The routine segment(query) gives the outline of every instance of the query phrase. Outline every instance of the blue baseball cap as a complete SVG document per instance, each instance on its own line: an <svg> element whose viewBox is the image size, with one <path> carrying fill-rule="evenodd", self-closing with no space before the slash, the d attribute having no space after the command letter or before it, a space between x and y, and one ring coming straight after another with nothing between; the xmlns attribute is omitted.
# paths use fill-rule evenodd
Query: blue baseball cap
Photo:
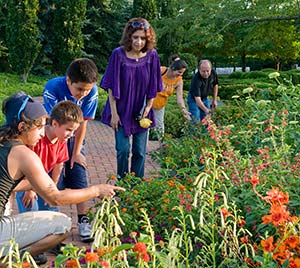
<svg viewBox="0 0 300 268"><path fill-rule="evenodd" d="M22 114L27 118L31 120L34 120L44 116L47 116L47 113L45 109L41 103L33 99L28 95L21 91L9 97L5 100L3 101L2 110L6 118L6 121L4 125L7 126L12 125L18 122L22 121L21 113Z"/></svg>

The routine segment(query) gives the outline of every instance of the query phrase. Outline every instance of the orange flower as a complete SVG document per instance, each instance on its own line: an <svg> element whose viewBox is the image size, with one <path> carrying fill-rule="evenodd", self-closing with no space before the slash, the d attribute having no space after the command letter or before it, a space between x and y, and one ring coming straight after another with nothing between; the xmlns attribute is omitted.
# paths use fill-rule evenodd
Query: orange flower
<svg viewBox="0 0 300 268"><path fill-rule="evenodd" d="M164 248L165 244L166 243L162 240L160 240L159 243L162 248Z"/></svg>
<svg viewBox="0 0 300 268"><path fill-rule="evenodd" d="M288 192L284 193L278 190L273 188L271 191L267 192L267 196L265 198L266 200L270 200L273 203L287 204L289 200L289 194Z"/></svg>
<svg viewBox="0 0 300 268"><path fill-rule="evenodd" d="M110 179L112 180L116 180L116 176L112 175Z"/></svg>
<svg viewBox="0 0 300 268"><path fill-rule="evenodd" d="M273 253L272 259L273 258L276 262L277 261L282 265L288 260L290 256L289 257L290 253L286 252L279 252L281 251L277 252Z"/></svg>
<svg viewBox="0 0 300 268"><path fill-rule="evenodd" d="M289 212L287 211L285 206L275 204L271 206L270 213L272 214L261 217L264 224L272 223L275 226L277 226L285 224L289 218Z"/></svg>
<svg viewBox="0 0 300 268"><path fill-rule="evenodd" d="M87 252L89 253L86 253L85 257L85 261L90 263L93 262L97 262L99 261L99 257L97 253L91 252Z"/></svg>
<svg viewBox="0 0 300 268"><path fill-rule="evenodd" d="M245 244L249 243L248 236L245 236L240 238L241 242Z"/></svg>
<svg viewBox="0 0 300 268"><path fill-rule="evenodd" d="M265 240L263 240L261 241L261 245L263 248L264 252L272 252L274 250L273 241L273 236L271 236Z"/></svg>
<svg viewBox="0 0 300 268"><path fill-rule="evenodd" d="M141 253L145 253L147 252L147 248L145 244L143 242L139 242L135 244L133 250L135 252Z"/></svg>
<svg viewBox="0 0 300 268"><path fill-rule="evenodd" d="M22 263L22 268L30 268L31 266L31 264L27 262L23 262L25 263Z"/></svg>
<svg viewBox="0 0 300 268"><path fill-rule="evenodd" d="M101 257L105 255L106 253L106 249L104 248L98 248L97 251L98 255Z"/></svg>
<svg viewBox="0 0 300 268"><path fill-rule="evenodd" d="M185 191L185 186L184 185L180 185L179 188L179 190L183 191L184 189Z"/></svg>
<svg viewBox="0 0 300 268"><path fill-rule="evenodd" d="M138 194L138 190L133 190L133 194L136 194L134 195Z"/></svg>
<svg viewBox="0 0 300 268"><path fill-rule="evenodd" d="M68 260L66 263L66 268L79 268L78 264L76 260Z"/></svg>
<svg viewBox="0 0 300 268"><path fill-rule="evenodd" d="M127 212L127 208L125 206L123 209L122 207L122 212L125 212L123 213Z"/></svg>
<svg viewBox="0 0 300 268"><path fill-rule="evenodd" d="M285 241L285 242L288 246L288 247L292 249L296 248L300 244L299 237L293 236L295 235L290 235Z"/></svg>
<svg viewBox="0 0 300 268"><path fill-rule="evenodd" d="M166 198L162 201L164 201L164 203L170 203L170 199L168 198Z"/></svg>

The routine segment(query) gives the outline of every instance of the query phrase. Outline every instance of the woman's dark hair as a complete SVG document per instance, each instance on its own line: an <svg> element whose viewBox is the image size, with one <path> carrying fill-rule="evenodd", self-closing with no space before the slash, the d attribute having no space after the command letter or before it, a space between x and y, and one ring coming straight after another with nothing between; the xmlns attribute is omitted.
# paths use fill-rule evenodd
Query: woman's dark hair
<svg viewBox="0 0 300 268"><path fill-rule="evenodd" d="M142 50L142 52L145 52L151 49L153 49L156 42L156 37L155 32L153 28L147 20L143 18L133 18L128 21L128 22L124 28L122 37L120 41L120 45L123 45L126 51L130 51L132 48L132 34L138 30L144 30L146 35L146 42L145 46Z"/></svg>
<svg viewBox="0 0 300 268"><path fill-rule="evenodd" d="M23 113L21 116L21 121L25 123L22 129L22 130L17 129L20 122L16 120L15 121L14 123L8 126L0 126L0 144L6 141L11 140L18 138L18 136L29 131L30 130L34 127L40 127L43 125L44 121L43 119L48 117L44 116L34 120L26 118L26 117Z"/></svg>
<svg viewBox="0 0 300 268"><path fill-rule="evenodd" d="M185 61L180 59L180 57L176 54L169 56L170 67L173 71L180 70L184 68L185 69L189 68L188 67L187 63Z"/></svg>
<svg viewBox="0 0 300 268"><path fill-rule="evenodd" d="M95 63L91 60L87 58L78 58L71 62L67 69L66 75L70 78L71 83L76 83L80 82L87 83L96 83L98 80L98 69Z"/></svg>

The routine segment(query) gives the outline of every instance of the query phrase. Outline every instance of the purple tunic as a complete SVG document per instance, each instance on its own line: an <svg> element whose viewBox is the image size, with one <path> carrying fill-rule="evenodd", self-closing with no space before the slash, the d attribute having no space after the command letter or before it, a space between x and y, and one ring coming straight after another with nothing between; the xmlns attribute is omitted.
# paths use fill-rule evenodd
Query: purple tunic
<svg viewBox="0 0 300 268"><path fill-rule="evenodd" d="M129 136L139 132L146 131L146 129L140 127L139 122L135 119L141 109L142 109L145 97L149 99L156 97L157 92L162 91L162 84L159 57L155 49L149 50L145 56L137 60L128 58L122 46L118 48L114 49L110 57L108 66L100 83L100 87L106 90L110 89L112 90L112 94L116 100L116 104L117 110L125 135ZM107 100L106 105L102 114L101 121L110 126L111 112L109 100ZM152 109L147 117L153 121L151 127L155 126L154 115Z"/></svg>

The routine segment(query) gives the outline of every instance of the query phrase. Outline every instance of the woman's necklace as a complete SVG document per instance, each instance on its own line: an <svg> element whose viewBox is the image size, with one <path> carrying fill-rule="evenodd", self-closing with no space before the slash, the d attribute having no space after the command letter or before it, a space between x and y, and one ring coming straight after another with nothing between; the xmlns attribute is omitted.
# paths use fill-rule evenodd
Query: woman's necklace
<svg viewBox="0 0 300 268"><path fill-rule="evenodd" d="M145 53L144 53L140 51L141 52L135 52L129 51L127 52L126 53L127 57L131 59L133 59L137 62L138 62L140 58L145 56L147 54Z"/></svg>

